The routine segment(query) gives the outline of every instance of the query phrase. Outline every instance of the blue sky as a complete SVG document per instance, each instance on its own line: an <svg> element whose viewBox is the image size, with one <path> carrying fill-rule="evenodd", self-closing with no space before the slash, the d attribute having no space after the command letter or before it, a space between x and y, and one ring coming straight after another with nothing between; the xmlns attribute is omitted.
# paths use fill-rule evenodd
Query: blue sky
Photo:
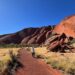
<svg viewBox="0 0 75 75"><path fill-rule="evenodd" d="M75 0L0 0L0 34L12 33L20 30L24 28L31 27L38 27L51 24L51 25L56 24L58 24L64 17L75 14Z"/></svg>

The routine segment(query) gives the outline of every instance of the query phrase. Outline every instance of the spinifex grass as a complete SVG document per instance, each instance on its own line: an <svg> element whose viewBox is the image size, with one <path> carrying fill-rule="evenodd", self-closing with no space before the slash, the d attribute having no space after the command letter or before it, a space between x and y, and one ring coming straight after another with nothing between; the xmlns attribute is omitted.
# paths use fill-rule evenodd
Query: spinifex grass
<svg viewBox="0 0 75 75"><path fill-rule="evenodd" d="M41 57L40 58L44 57L43 58L44 60L47 64L52 66L53 68L61 70L61 72L62 72L66 75L75 75L75 53L61 53L51 52L47 52L49 51L45 48L47 47L38 47L40 48L35 48L36 55Z"/></svg>

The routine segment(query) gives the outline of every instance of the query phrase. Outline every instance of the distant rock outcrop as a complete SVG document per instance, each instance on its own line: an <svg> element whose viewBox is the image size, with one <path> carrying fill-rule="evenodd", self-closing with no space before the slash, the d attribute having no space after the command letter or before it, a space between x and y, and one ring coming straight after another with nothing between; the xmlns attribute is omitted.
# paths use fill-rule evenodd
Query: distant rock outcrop
<svg viewBox="0 0 75 75"><path fill-rule="evenodd" d="M53 35L48 39L45 41L45 44L48 45L48 49L51 51L60 52L66 52L68 49L70 53L71 52L75 52L75 47L70 44L74 44L70 42L73 41L74 37L75 39L75 15L73 15L68 17L67 17L57 25L55 27L53 31L52 30ZM75 42L74 41L74 43L75 43Z"/></svg>
<svg viewBox="0 0 75 75"><path fill-rule="evenodd" d="M44 43L49 36L52 32L52 30L51 26L44 26L46 27L34 28L27 28L12 34L0 35L0 44L40 44Z"/></svg>
<svg viewBox="0 0 75 75"><path fill-rule="evenodd" d="M37 44L41 45L42 44L51 46L48 48L53 49L59 46L62 48L64 47L61 47L66 45L65 44L66 43L70 41L67 39L74 38L75 38L75 15L72 16L67 17L57 25L55 26L46 26L38 28L27 28L22 30L15 33L3 35L0 35L0 44L13 44L11 43L16 44L23 44L24 46L24 44L28 45L33 44ZM61 39L62 40L59 40L60 36L62 36L64 33L64 36L66 36L65 41L63 36ZM63 43L62 42L60 41L64 40ZM64 43L64 45L61 45L63 44Z"/></svg>
<svg viewBox="0 0 75 75"><path fill-rule="evenodd" d="M45 42L46 41L46 37L47 39L48 37L51 33L51 30L52 32L51 26L49 26L45 27L37 28L35 32L30 36L29 34L29 36L24 38L21 42L21 44L27 44L25 43L30 44L41 44ZM50 33L48 33L49 31Z"/></svg>

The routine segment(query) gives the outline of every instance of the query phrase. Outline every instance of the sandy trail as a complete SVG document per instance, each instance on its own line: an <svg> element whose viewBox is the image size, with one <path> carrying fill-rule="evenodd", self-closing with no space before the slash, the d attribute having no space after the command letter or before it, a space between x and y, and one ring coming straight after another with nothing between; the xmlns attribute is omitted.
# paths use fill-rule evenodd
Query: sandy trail
<svg viewBox="0 0 75 75"><path fill-rule="evenodd" d="M15 75L63 75L57 70L55 70L47 65L47 64L42 61L36 59L32 57L32 56L29 52L24 49L23 48L20 52L20 61L23 65L25 67L18 69L18 70Z"/></svg>

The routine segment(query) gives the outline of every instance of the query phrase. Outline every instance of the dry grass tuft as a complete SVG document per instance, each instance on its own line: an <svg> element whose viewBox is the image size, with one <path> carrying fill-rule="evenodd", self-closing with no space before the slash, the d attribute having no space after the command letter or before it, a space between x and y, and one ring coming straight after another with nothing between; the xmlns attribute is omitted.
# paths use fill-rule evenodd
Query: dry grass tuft
<svg viewBox="0 0 75 75"><path fill-rule="evenodd" d="M2 75L5 70L6 69L7 69L8 60L9 61L11 61L12 60L10 56L10 51L12 51L15 56L17 56L19 48L0 48L0 75Z"/></svg>
<svg viewBox="0 0 75 75"><path fill-rule="evenodd" d="M61 70L65 75L75 75L75 53L62 53L48 52L49 51L45 48L47 47L38 47L40 48L35 48L36 54L36 56L40 56L40 58L43 58L45 62L53 67L53 68Z"/></svg>

